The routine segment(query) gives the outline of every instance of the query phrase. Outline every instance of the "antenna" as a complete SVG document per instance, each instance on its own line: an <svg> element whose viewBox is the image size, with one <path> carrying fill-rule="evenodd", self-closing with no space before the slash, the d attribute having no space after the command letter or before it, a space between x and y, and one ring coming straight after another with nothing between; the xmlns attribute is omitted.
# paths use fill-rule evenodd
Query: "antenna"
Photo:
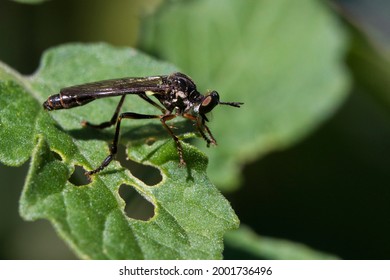
<svg viewBox="0 0 390 280"><path fill-rule="evenodd" d="M226 105L227 105L240 108L240 104L241 105L245 104L241 102L219 102L219 104Z"/></svg>

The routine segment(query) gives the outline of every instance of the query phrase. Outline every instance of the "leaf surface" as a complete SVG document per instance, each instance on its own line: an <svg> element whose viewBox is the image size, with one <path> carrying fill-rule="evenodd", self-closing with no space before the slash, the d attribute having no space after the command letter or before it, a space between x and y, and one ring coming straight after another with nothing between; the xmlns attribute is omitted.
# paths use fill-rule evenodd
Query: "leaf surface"
<svg viewBox="0 0 390 280"><path fill-rule="evenodd" d="M192 146L183 142L184 155L187 160L187 168L179 168L177 152L173 141L155 121L123 121L121 144L127 147L129 157L144 164L154 166L161 172L162 181L151 186L133 176L130 171L114 161L102 172L94 176L92 182L86 185L76 186L69 180L77 165L89 170L97 167L108 154L108 142L113 139L114 127L102 131L81 127L81 121L86 120L96 123L109 120L114 112L118 98L99 100L82 107L48 112L43 110L42 105L49 95L58 93L59 89L66 86L113 78L168 74L176 70L172 65L154 60L130 48L116 48L103 44L70 44L51 49L43 56L41 66L33 77L23 77L2 64L0 70L0 152L0 160L7 165L17 166L31 158L30 167L20 202L20 213L26 220L49 219L59 234L69 245L79 257L86 259L218 259L222 257L222 238L225 231L237 227L239 221L228 203L206 176L207 157ZM124 210L125 203L118 191L122 184L131 186L143 197L154 205L154 216L146 222L127 217ZM147 103L134 95L128 96L123 110L141 113L159 113ZM155 141L145 145L146 140L153 137ZM183 138L193 137L193 133L186 133Z"/></svg>

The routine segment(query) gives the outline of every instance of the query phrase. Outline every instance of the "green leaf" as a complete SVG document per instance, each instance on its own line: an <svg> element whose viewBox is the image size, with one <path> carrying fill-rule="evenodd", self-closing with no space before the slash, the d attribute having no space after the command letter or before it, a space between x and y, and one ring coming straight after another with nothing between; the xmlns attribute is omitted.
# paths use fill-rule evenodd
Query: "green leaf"
<svg viewBox="0 0 390 280"><path fill-rule="evenodd" d="M241 250L251 254L255 257L260 259L287 260L313 260L334 259L338 259L336 256L318 251L315 250L303 244L292 242L288 240L284 240L270 237L260 236L248 227L242 224L239 229L229 232L225 235L225 241L229 246L238 250Z"/></svg>
<svg viewBox="0 0 390 280"><path fill-rule="evenodd" d="M32 96L27 94L20 86L13 81L8 81L6 82L0 82L0 134L1 144L0 155L1 161L5 164L13 166L19 166L25 162L30 156L34 146L35 134L35 123L41 107Z"/></svg>
<svg viewBox="0 0 390 280"><path fill-rule="evenodd" d="M352 37L350 51L347 58L347 62L355 79L356 84L364 89L376 98L383 104L388 107L390 106L390 53L384 47L377 44L365 33L363 28L357 24L350 22L350 31ZM346 20L350 20L347 17Z"/></svg>
<svg viewBox="0 0 390 280"><path fill-rule="evenodd" d="M121 143L127 146L129 157L144 164L154 166L161 172L162 181L152 187L137 178L115 161L102 172L94 176L92 182L86 185L75 186L69 180L77 165L89 170L97 167L108 154L107 142L112 140L114 128L99 131L81 127L80 121L86 120L96 123L109 120L115 109L118 98L99 100L82 107L49 112L43 111L42 104L49 95L57 93L61 87L92 81L129 76L141 76L171 73L176 70L172 65L154 60L130 48L116 48L103 44L71 44L52 49L45 53L39 70L31 77L23 77L0 64L0 161L11 166L21 165L32 155L30 167L20 202L20 213L24 219L33 220L42 218L50 220L58 233L80 258L91 259L217 259L222 257L223 242L222 238L225 231L237 227L238 219L226 200L209 180L206 174L207 158L193 146L183 143L184 155L187 160L187 168L180 168L174 142L167 136L159 136L163 129L156 129L156 122L146 121L123 121ZM131 186L143 197L154 205L154 216L146 222L127 217L124 210L125 204L118 191L122 183ZM128 96L123 110L144 113L158 113L154 108L136 96ZM150 137L155 137L157 141L144 143ZM193 137L193 133L186 133L183 138ZM174 125L181 126L180 121Z"/></svg>
<svg viewBox="0 0 390 280"><path fill-rule="evenodd" d="M242 1L233 0L219 1L199 0L201 1L169 1L158 14L151 17L145 23L142 42L144 48L176 64L195 79L203 90L210 88L219 91L222 101L240 101L246 103L239 109L224 107L216 108L213 112L214 117L210 127L219 143L219 147L206 150L211 162L208 171L213 181L226 190L238 186L241 166L256 159L269 152L288 147L310 133L337 110L346 97L349 89L349 77L343 66L343 61L346 48L346 33L323 1L303 0L260 1L256 0Z"/></svg>

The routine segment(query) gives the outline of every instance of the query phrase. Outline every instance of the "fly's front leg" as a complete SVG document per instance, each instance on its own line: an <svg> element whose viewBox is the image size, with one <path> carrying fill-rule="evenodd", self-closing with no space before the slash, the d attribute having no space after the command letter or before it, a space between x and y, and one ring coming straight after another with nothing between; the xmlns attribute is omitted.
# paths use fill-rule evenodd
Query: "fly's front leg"
<svg viewBox="0 0 390 280"><path fill-rule="evenodd" d="M201 128L199 124L198 127L199 131L202 131L202 127L203 127L209 135L210 136L209 140L207 137L207 147L211 146L210 145L210 144L215 145L217 145L217 143L215 139L207 125L204 123L202 123L202 126ZM203 134L202 132L201 134Z"/></svg>
<svg viewBox="0 0 390 280"><path fill-rule="evenodd" d="M213 145L217 145L217 143L210 130L206 124L205 125L205 120L202 118L197 117L190 114L184 114L183 116L186 118L191 120L195 122L198 130L202 137L207 143L207 147L208 147L212 144ZM204 130L208 133L209 137L208 137L204 131Z"/></svg>
<svg viewBox="0 0 390 280"><path fill-rule="evenodd" d="M126 95L123 95L120 100L114 113L110 121L107 121L97 125L92 124L86 121L82 121L82 125L84 126L93 127L91 128L103 129L109 127L113 125L117 122L119 113L125 99Z"/></svg>
<svg viewBox="0 0 390 280"><path fill-rule="evenodd" d="M110 147L110 153L103 161L99 167L94 170L86 172L86 175L89 176L93 174L97 173L101 171L106 167L108 166L115 156L117 152L119 138L120 132L120 126L122 119L126 118L127 119L144 119L161 118L161 116L159 115L146 115L129 112L126 112L121 114L117 120L116 125L115 135L111 146Z"/></svg>

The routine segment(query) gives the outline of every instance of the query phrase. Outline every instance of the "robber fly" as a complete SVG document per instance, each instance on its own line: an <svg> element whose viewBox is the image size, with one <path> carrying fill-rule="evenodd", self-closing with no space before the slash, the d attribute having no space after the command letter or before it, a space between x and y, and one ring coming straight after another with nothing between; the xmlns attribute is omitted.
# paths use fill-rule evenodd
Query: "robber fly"
<svg viewBox="0 0 390 280"><path fill-rule="evenodd" d="M43 104L44 109L49 110L67 109L84 105L96 99L118 96L122 96L110 121L95 125L85 121L81 123L85 126L101 129L109 127L116 124L115 135L110 149L110 153L96 169L86 172L88 176L99 172L107 167L117 153L117 149L120 131L120 126L122 119L159 119L164 127L175 141L180 162L180 165L185 165L185 161L183 157L183 150L180 141L166 122L178 116L181 116L194 122L202 138L207 142L207 146L216 145L216 141L206 123L208 121L206 114L212 110L216 105L220 104L238 107L244 103L238 102L221 102L217 91L212 91L205 95L200 94L197 90L195 84L190 77L181 73L174 73L170 75L115 79L102 81L67 87L60 90L60 93L50 96ZM163 114L148 115L131 112L124 112L119 114L125 98L128 94L135 94L147 102L160 110ZM150 96L154 96L160 104L151 99Z"/></svg>

